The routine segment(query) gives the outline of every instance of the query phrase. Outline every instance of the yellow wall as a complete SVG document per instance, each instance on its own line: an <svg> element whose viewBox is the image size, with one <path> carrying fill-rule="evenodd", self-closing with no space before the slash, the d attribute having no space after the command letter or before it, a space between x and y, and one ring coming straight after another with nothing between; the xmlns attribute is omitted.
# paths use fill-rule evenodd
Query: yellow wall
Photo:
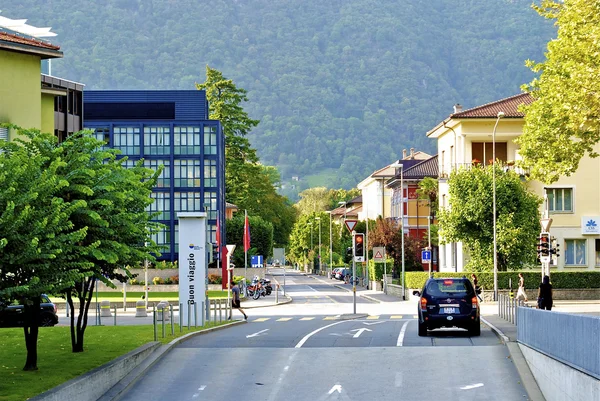
<svg viewBox="0 0 600 401"><path fill-rule="evenodd" d="M7 51L0 51L0 121L13 123L24 128L42 128L41 103L41 84L40 79L41 69L40 57ZM12 139L14 134L10 133Z"/></svg>
<svg viewBox="0 0 600 401"><path fill-rule="evenodd" d="M41 128L42 132L49 133L54 133L54 117L55 119L54 110L54 102L55 96L50 94L44 94L44 92L41 96Z"/></svg>

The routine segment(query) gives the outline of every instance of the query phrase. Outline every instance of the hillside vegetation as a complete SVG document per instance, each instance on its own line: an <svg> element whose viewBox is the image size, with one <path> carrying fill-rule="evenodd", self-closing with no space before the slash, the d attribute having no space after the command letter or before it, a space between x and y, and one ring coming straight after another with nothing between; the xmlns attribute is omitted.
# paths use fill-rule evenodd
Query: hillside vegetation
<svg viewBox="0 0 600 401"><path fill-rule="evenodd" d="M25 18L34 26L51 26L58 36L52 40L63 48L65 59L52 62L53 74L84 83L88 89L194 89L194 82L203 82L206 64L219 70L239 87L248 90L249 103L243 105L251 117L262 121L249 137L264 164L278 166L284 181L330 169L338 171L328 186L350 188L370 173L400 157L404 147L435 153L436 144L425 136L426 132L451 113L455 102L470 107L518 93L520 85L531 80L532 74L523 64L527 58L542 60L546 42L556 35L554 27L530 8L531 0L305 0L301 1L263 0L212 1L176 0L19 0L2 5L2 15L9 18Z"/></svg>

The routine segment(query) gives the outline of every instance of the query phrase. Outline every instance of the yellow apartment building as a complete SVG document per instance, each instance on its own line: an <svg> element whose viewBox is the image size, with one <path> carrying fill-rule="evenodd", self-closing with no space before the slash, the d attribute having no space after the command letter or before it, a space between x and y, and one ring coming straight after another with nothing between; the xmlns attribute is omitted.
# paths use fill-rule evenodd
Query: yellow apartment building
<svg viewBox="0 0 600 401"><path fill-rule="evenodd" d="M556 237L560 255L551 266L553 270L589 270L600 269L600 158L583 157L576 173L568 177L562 177L556 182L546 186L540 182L527 180L527 172L514 167L514 162L520 160L519 146L513 141L521 135L524 123L524 115L518 109L521 104L530 104L534 99L528 94L521 94L466 110L456 105L452 114L427 133L428 138L437 139L439 170L439 207L449 207L448 180L450 172L463 166L468 167L475 163L486 165L492 162L492 149L495 141L496 157L506 168L515 169L526 181L528 186L534 193L547 200L540 210L540 216L547 203L549 217L553 220L550 230L551 235ZM440 271L462 271L468 257L461 243L449 243L440 246ZM600 144L596 144L595 151L600 153ZM503 118L498 118L499 111L505 114ZM494 135L494 125L498 122Z"/></svg>

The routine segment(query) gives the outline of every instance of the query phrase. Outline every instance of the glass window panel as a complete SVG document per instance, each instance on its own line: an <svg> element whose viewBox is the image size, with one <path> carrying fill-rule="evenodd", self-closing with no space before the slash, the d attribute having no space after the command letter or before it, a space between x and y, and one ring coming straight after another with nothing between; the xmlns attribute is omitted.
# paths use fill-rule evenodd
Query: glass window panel
<svg viewBox="0 0 600 401"><path fill-rule="evenodd" d="M183 211L203 211L202 205L198 202L195 202L196 199L200 200L201 196L200 192L174 192L174 211L175 213Z"/></svg>
<svg viewBox="0 0 600 401"><path fill-rule="evenodd" d="M200 135L199 127L187 126L189 127L183 127L175 127L174 132L174 152L176 155L183 154L201 154L200 149L201 138Z"/></svg>
<svg viewBox="0 0 600 401"><path fill-rule="evenodd" d="M565 240L565 265L586 265L586 239L573 239L571 240Z"/></svg>
<svg viewBox="0 0 600 401"><path fill-rule="evenodd" d="M140 155L140 127L133 127L115 127L113 131L114 148L119 150L125 155Z"/></svg>
<svg viewBox="0 0 600 401"><path fill-rule="evenodd" d="M549 210L553 212L573 212L573 188L547 188L546 192L548 200Z"/></svg>

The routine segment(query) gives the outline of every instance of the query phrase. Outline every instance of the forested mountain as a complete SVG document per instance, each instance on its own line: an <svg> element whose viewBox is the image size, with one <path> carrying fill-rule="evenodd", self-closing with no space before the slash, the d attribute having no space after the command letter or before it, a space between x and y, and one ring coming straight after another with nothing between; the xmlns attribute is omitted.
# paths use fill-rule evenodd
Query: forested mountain
<svg viewBox="0 0 600 401"><path fill-rule="evenodd" d="M194 82L203 82L206 64L217 69L248 92L249 102L244 105L251 117L262 121L249 137L264 164L277 165L284 179L331 169L337 170L336 178L327 186L350 188L375 170L400 157L403 147L435 153L436 144L425 136L426 131L451 113L455 102L470 107L518 93L520 85L531 80L533 74L523 65L526 59L542 60L546 42L555 36L555 28L530 8L531 0L212 0L20 0L2 2L2 15L12 19L25 18L34 26L51 26L58 35L52 42L61 45L65 58L52 63L53 74L84 83L88 89L194 89Z"/></svg>

